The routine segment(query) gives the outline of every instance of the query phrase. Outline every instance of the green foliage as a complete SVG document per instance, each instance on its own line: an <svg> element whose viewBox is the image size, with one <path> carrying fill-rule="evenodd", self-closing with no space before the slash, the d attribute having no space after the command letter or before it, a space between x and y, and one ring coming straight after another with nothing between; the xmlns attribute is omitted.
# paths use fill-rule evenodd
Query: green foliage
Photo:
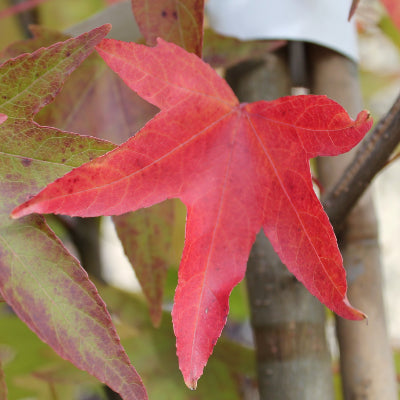
<svg viewBox="0 0 400 400"><path fill-rule="evenodd" d="M53 400L56 393L58 400L69 400L77 397L78 393L93 391L101 393L101 387L99 382L84 371L79 370L69 363L57 356L51 348L40 340L12 311L4 302L0 307L0 323L2 327L0 331L0 355L2 362L10 399L18 399L30 397L42 400Z"/></svg>
<svg viewBox="0 0 400 400"><path fill-rule="evenodd" d="M141 371L141 375L149 394L149 399L178 400L222 400L241 400L240 387L245 381L255 379L254 351L224 338L215 347L214 354L207 366L207 372L202 383L195 393L189 391L183 386L176 356L175 340L169 312L163 312L162 323L158 329L153 328L147 308L140 296L97 284L100 292L115 319L124 347L130 356L135 366Z"/></svg>

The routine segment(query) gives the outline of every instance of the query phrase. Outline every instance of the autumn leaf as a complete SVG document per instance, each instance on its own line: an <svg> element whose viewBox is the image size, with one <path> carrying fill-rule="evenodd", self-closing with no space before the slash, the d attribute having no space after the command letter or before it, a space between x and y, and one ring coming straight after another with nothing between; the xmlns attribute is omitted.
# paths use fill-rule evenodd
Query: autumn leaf
<svg viewBox="0 0 400 400"><path fill-rule="evenodd" d="M189 51L201 56L202 51L203 35L204 0L131 0L134 15L141 32L149 45L155 45L158 37L162 38L167 41L172 42Z"/></svg>
<svg viewBox="0 0 400 400"><path fill-rule="evenodd" d="M238 39L221 35L210 29L206 29L204 32L204 37L203 60L215 68L218 67L229 68L241 62L259 57L263 57L266 53L274 51L286 44L286 40L260 40L242 41Z"/></svg>
<svg viewBox="0 0 400 400"><path fill-rule="evenodd" d="M346 296L347 286L342 261L333 230L313 190L308 159L320 155L335 155L348 151L360 141L372 124L369 114L363 110L353 122L341 106L324 96L299 96L282 98L271 102L261 101L249 104L240 104L227 83L197 57L172 44L160 40L155 48L112 40L105 40L96 48L103 58L138 94L162 110L136 136L108 154L78 168L48 186L36 196L15 209L12 214L14 218L34 213L58 213L83 216L112 215L147 207L169 198L180 198L187 207L186 235L172 314L180 367L187 385L194 389L225 323L228 312L228 298L232 289L244 276L249 252L258 232L262 227L285 264L313 295L342 317L355 320L364 318L363 314L350 305Z"/></svg>
<svg viewBox="0 0 400 400"><path fill-rule="evenodd" d="M123 81L109 68L98 54L94 53L87 58L67 81L62 90L51 104L40 111L35 117L35 121L44 125L82 134L88 134L117 143L125 141L156 113L157 109L142 99L125 85ZM167 254L171 235L165 230L171 230L163 220L173 223L174 203L164 203L157 208L145 209L138 213L128 213L113 219L117 232L127 256L130 261L148 302L151 316L156 327L160 322L163 297L163 289L168 266ZM6 48L0 56L8 58L15 57L25 52L31 52L55 42L68 39L67 35L39 26L30 26L34 38L14 43ZM88 115L96 115L96 118L87 118Z"/></svg>
<svg viewBox="0 0 400 400"><path fill-rule="evenodd" d="M157 109L142 99L125 85L123 81L109 68L98 54L91 54L67 81L62 90L51 104L36 114L35 119L40 124L82 134L91 134L99 138L109 140L115 143L121 143L129 138L155 114ZM129 213L113 218L114 223L125 252L133 268L148 302L150 314L155 326L159 325L161 316L164 285L169 264L167 255L171 239L169 223L173 225L174 204L170 202L151 209L144 209L137 213ZM31 30L35 38L14 43L3 52L1 56L14 57L24 52L31 52L42 46L47 46L54 42L68 39L67 35L39 26L31 26ZM96 118L87 118L88 115L96 115Z"/></svg>
<svg viewBox="0 0 400 400"><path fill-rule="evenodd" d="M13 42L0 51L0 58L1 62L7 61L8 59L17 57L24 53L31 53L37 50L41 47L48 47L54 44L54 43L63 41L72 38L62 33L45 28L38 25L32 25L28 28L33 37L28 39L21 40Z"/></svg>
<svg viewBox="0 0 400 400"><path fill-rule="evenodd" d="M42 125L50 126L64 130L93 136L119 144L125 141L155 115L157 109L139 97L136 93L132 92L116 74L112 72L98 54L93 53L83 61L81 65L67 81L60 92L51 104L41 110L35 117L35 121ZM12 58L26 52L32 52L41 47L48 46L56 42L69 39L68 35L40 26L33 25L30 29L33 35L32 39L15 42L9 46L0 54L0 58ZM88 118L87 115L96 115L96 118Z"/></svg>
<svg viewBox="0 0 400 400"><path fill-rule="evenodd" d="M194 395L182 383L175 352L175 339L169 312L163 311L162 325L155 330L149 320L147 310L140 295L136 293L127 293L112 287L102 285L95 282L112 315L117 315L121 332L121 340L128 352L135 355L135 363L146 385L150 399L159 400L169 399L178 400L238 400L243 399L243 381L252 386L256 378L254 350L240 344L233 342L224 335L218 342L214 350L213 356L209 361L207 367L208 372Z"/></svg>
<svg viewBox="0 0 400 400"><path fill-rule="evenodd" d="M124 214L113 218L116 230L124 249L126 255L134 267L136 275L141 285L142 290L148 301L150 315L154 326L159 326L161 321L162 311L163 291L167 273L172 243L172 237L173 225L175 222L175 206L173 202L169 201L155 206L150 209L143 209L133 213Z"/></svg>
<svg viewBox="0 0 400 400"><path fill-rule="evenodd" d="M36 113L53 99L70 73L93 51L95 45L108 33L110 26L106 25L81 36L43 48L31 54L24 54L0 65L0 112L8 117L0 126L0 293L22 321L61 356L98 378L126 398L145 399L146 395L141 381L122 347L105 305L92 282L77 261L66 249L40 216L31 216L14 222L8 215L14 207L46 184L76 167L101 155L115 147L111 143L38 125L33 119Z"/></svg>

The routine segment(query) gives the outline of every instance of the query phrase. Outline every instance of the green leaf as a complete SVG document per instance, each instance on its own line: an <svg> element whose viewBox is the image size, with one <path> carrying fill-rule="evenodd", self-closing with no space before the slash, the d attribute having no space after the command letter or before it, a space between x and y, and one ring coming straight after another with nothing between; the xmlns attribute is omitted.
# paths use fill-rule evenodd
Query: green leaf
<svg viewBox="0 0 400 400"><path fill-rule="evenodd" d="M71 364L63 360L47 345L38 339L10 310L6 305L1 305L0 310L0 323L2 327L0 331L0 356L4 369L10 399L35 398L42 400L54 400L50 387L58 395L57 400L68 400L77 397L72 395L77 392L77 385L82 390L99 392L101 384L85 372L77 369ZM0 398L3 399L2 394L0 390Z"/></svg>
<svg viewBox="0 0 400 400"><path fill-rule="evenodd" d="M285 45L287 41L281 40L264 40L242 41L235 38L223 36L210 29L206 29L204 33L204 37L203 60L215 67L219 67L228 68L240 62L259 57L263 57L266 53L271 52Z"/></svg>
<svg viewBox="0 0 400 400"><path fill-rule="evenodd" d="M170 200L154 206L149 209L139 210L135 212L113 217L117 233L123 245L125 252L133 267L149 305L150 315L155 326L159 326L161 321L162 311L163 291L166 278L167 270L171 263L172 238L175 221L175 204L178 200Z"/></svg>
<svg viewBox="0 0 400 400"><path fill-rule="evenodd" d="M12 221L8 215L15 206L51 181L77 166L111 150L114 146L110 143L38 125L31 119L40 109L53 100L67 77L92 51L94 47L109 31L110 26L103 26L80 36L5 62L0 68L0 111L9 117L0 127L0 293L15 312L43 341L47 343L62 357L72 362L79 368L86 370L126 398L145 399L146 395L140 379L120 344L119 340L104 303L85 272L48 227L43 218L35 216Z"/></svg>

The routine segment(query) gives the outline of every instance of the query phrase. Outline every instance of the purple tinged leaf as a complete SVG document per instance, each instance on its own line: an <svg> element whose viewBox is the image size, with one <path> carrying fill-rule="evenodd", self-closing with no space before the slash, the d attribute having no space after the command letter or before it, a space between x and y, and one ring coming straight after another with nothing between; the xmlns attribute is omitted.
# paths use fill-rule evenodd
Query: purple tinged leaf
<svg viewBox="0 0 400 400"><path fill-rule="evenodd" d="M19 202L62 174L114 148L111 143L89 137L85 137L38 125L32 119L35 113L54 98L66 78L92 51L94 47L109 31L109 26L103 26L81 36L13 59L0 66L0 112L8 115L8 119L0 125L0 293L15 312L40 338L51 346L60 355L93 375L127 399L143 400L147 398L142 382L122 347L103 300L76 259L70 255L41 217L34 216L15 221L9 219L9 213Z"/></svg>

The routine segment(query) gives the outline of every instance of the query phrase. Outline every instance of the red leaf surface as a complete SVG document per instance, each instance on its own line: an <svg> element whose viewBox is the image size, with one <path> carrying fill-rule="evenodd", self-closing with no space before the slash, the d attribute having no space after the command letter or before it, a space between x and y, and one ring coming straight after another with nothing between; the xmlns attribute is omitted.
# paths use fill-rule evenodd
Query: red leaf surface
<svg viewBox="0 0 400 400"><path fill-rule="evenodd" d="M141 32L149 45L155 45L158 37L160 37L167 41L172 42L189 51L201 56L203 39L204 0L132 0L132 9L136 20Z"/></svg>
<svg viewBox="0 0 400 400"><path fill-rule="evenodd" d="M386 8L396 27L400 30L400 2L397 0L381 0L384 5Z"/></svg>
<svg viewBox="0 0 400 400"><path fill-rule="evenodd" d="M110 140L114 143L121 143L127 139L155 115L157 109L141 98L126 86L120 77L112 71L98 54L94 53L89 56L67 81L54 101L35 115L35 121L42 125L55 127L71 132L94 135L99 138ZM172 219L174 212L174 203L166 203L135 213L128 213L114 218L114 223L125 252L130 261L148 302L150 314L155 327L159 325L161 316L164 284L169 264L168 251L171 241ZM4 50L0 56L7 59L67 39L67 35L39 26L30 26L34 38L13 43ZM93 115L97 118L87 118Z"/></svg>
<svg viewBox="0 0 400 400"><path fill-rule="evenodd" d="M142 382L121 345L113 323L104 303L87 274L46 224L42 217L32 216L16 221L10 219L9 214L15 206L51 181L78 166L114 148L111 143L39 125L33 121L34 115L54 98L67 78L93 50L95 46L111 29L106 25L79 36L10 60L0 66L0 112L8 117L0 126L0 292L5 300L37 336L47 343L61 356L90 373L122 395L126 399L146 399L146 394Z"/></svg>
<svg viewBox="0 0 400 400"><path fill-rule="evenodd" d="M261 101L249 104L240 104L226 82L196 56L162 40L153 48L111 40L105 40L96 48L109 65L142 97L163 110L134 137L110 153L78 168L48 186L36 196L13 210L13 217L20 217L35 212L87 216L120 214L154 204L169 198L180 198L187 207L186 240L179 271L179 279L172 313L180 367L187 385L194 389L225 323L228 312L228 297L233 287L243 278L249 253L258 231L263 228L282 260L311 293L339 315L351 319L361 319L365 316L347 301L345 273L333 230L313 190L308 159L320 155L335 155L348 151L360 141L372 124L369 114L363 110L353 122L341 106L324 96L299 96L282 98L271 102Z"/></svg>

